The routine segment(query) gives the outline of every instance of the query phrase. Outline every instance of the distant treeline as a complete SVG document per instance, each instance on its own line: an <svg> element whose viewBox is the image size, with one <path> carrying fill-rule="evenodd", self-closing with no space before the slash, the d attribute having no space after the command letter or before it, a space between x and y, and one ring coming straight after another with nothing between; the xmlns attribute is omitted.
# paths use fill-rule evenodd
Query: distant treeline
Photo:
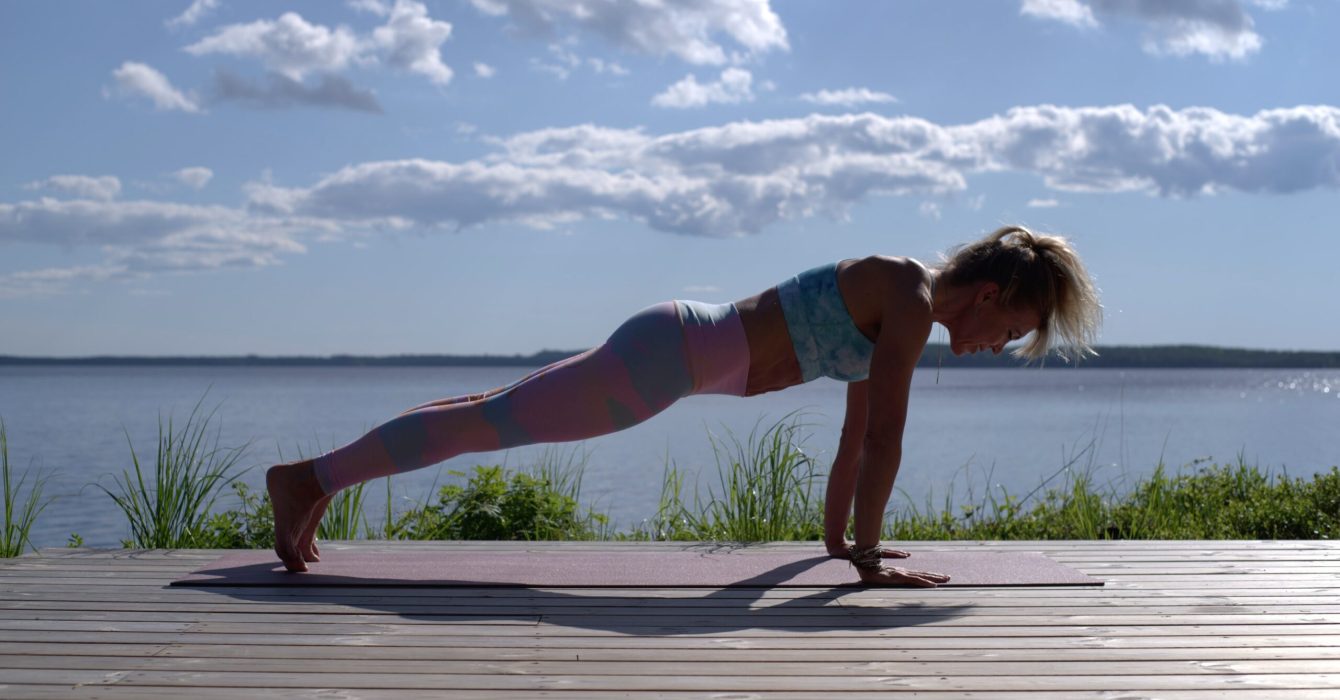
<svg viewBox="0 0 1340 700"><path fill-rule="evenodd" d="M65 358L0 356L0 365L165 366L421 366L538 367L569 357L580 351L546 350L529 355L416 355L370 356L341 355L325 356L98 356ZM1084 359L1078 366L1090 368L1340 368L1340 352L1281 351L1241 349L1191 345L1098 347L1098 356ZM941 344L929 344L918 366L989 368L1022 366L1021 362L1004 353L998 357L986 353L956 357ZM1053 355L1041 365L1046 368L1075 366Z"/></svg>
<svg viewBox="0 0 1340 700"><path fill-rule="evenodd" d="M1340 368L1340 352L1288 351L1244 349L1194 345L1158 345L1154 346L1100 346L1096 348L1098 355L1085 358L1077 366L1091 368ZM928 345L919 362L919 366L934 366L942 360L944 367L1004 367L1019 366L1025 364L1009 356L1008 351L996 357L986 353L955 357L945 347L942 355L939 344ZM1047 368L1076 366L1053 354L1040 364Z"/></svg>

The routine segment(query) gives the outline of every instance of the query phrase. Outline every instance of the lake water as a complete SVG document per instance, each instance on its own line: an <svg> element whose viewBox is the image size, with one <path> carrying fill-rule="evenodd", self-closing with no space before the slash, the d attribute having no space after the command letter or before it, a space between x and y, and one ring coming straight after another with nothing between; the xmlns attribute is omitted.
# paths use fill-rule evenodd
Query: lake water
<svg viewBox="0 0 1340 700"><path fill-rule="evenodd" d="M1248 462L1292 475L1308 475L1340 463L1340 371L1328 370L1053 369L957 369L916 371L894 505L942 503L946 494L979 495L988 487L1023 495L1071 460L1118 484L1149 473L1161 458L1171 469L1199 460L1234 462L1241 453ZM181 423L201 396L214 414L222 447L252 442L242 466L253 466L243 481L260 486L264 467L301 450L308 456L349 441L410 405L505 384L527 372L525 368L0 367L0 417L7 428L11 468L51 475L45 493L56 498L38 520L33 539L38 546L60 546L75 531L91 546L114 546L129 533L124 518L97 484L112 486L111 476L131 467L129 441L151 470L160 414ZM689 397L639 427L577 445L588 458L581 497L624 529L654 514L664 468L669 461L688 472L701 472L701 488L716 484L716 467L708 433L746 435L760 420L771 422L794 410L806 411L812 426L804 449L827 464L836 448L844 404L845 384L823 380L757 398ZM394 509L429 499L432 485L454 479L447 472L481 464L527 465L543 448L531 447L465 456L392 479ZM384 489L378 482L371 514L384 512Z"/></svg>

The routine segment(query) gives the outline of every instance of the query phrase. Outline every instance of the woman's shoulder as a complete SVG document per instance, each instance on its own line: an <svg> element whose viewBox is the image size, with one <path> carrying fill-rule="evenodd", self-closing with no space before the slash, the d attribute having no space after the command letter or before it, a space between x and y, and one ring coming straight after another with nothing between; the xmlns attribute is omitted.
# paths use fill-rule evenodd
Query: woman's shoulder
<svg viewBox="0 0 1340 700"><path fill-rule="evenodd" d="M892 318L901 323L913 322L921 317L930 318L930 285L932 277L929 269L919 261L909 257L875 255L867 257L841 261L838 272L839 286L854 318L868 327L878 326L884 320Z"/></svg>
<svg viewBox="0 0 1340 700"><path fill-rule="evenodd" d="M860 258L849 259L840 262L838 269L840 275L851 279L852 286L862 287L881 286L891 293L906 292L914 293L923 288L928 292L932 274L927 266L915 258L900 256L873 255Z"/></svg>

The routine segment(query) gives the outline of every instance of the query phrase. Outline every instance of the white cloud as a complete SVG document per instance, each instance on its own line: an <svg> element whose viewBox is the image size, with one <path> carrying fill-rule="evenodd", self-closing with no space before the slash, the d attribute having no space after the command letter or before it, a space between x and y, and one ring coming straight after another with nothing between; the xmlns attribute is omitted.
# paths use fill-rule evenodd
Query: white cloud
<svg viewBox="0 0 1340 700"><path fill-rule="evenodd" d="M712 294L719 293L723 290L715 285L689 285L682 289L683 292L693 294Z"/></svg>
<svg viewBox="0 0 1340 700"><path fill-rule="evenodd" d="M767 0L686 0L678 2L628 2L624 0L587 0L580 2L565 0L471 0L475 7L486 14L511 17L521 25L536 31L551 34L571 24L595 33L621 48L657 56L673 55L689 63L717 65L727 63L731 58L717 37L724 34L744 49L743 58L775 50L789 50L785 28Z"/></svg>
<svg viewBox="0 0 1340 700"><path fill-rule="evenodd" d="M115 199L121 192L121 181L115 176L56 175L40 181L28 183L24 188L29 190L42 189L54 190L80 197L107 201Z"/></svg>
<svg viewBox="0 0 1340 700"><path fill-rule="evenodd" d="M585 66L599 74L610 74L618 76L627 76L630 72L617 62L609 61L596 57L584 58L568 47L577 43L573 38L561 42L553 42L548 45L548 51L557 63L548 63L536 58L530 59L530 64L534 69L551 74L560 80L566 80L576 70Z"/></svg>
<svg viewBox="0 0 1340 700"><path fill-rule="evenodd" d="M127 61L112 73L117 85L117 92L123 96L143 96L151 100L157 110L167 111L178 110L190 113L199 113L203 111L194 96L183 93L172 86L166 77L155 69L145 64ZM104 95L110 94L104 90Z"/></svg>
<svg viewBox="0 0 1340 700"><path fill-rule="evenodd" d="M340 26L333 30L324 26L310 24L295 12L287 12L274 21L264 20L226 26L214 34L184 48L191 55L223 54L258 58L270 69L294 80L300 80L310 72L338 72L360 57L363 51L362 43L349 28Z"/></svg>
<svg viewBox="0 0 1340 700"><path fill-rule="evenodd" d="M475 62L473 65L474 71L477 76L485 79L494 77L496 74L496 69L489 65L481 62Z"/></svg>
<svg viewBox="0 0 1340 700"><path fill-rule="evenodd" d="M1038 18L1055 20L1081 28L1092 28L1098 25L1091 9L1078 0L1023 0L1021 14Z"/></svg>
<svg viewBox="0 0 1340 700"><path fill-rule="evenodd" d="M532 57L530 60L531 67L536 70L553 75L557 80L565 80L570 76L571 72L569 69L561 65L546 63L538 59Z"/></svg>
<svg viewBox="0 0 1340 700"><path fill-rule="evenodd" d="M179 15L166 21L166 26L171 29L175 29L192 26L205 16L218 7L218 0L194 0L190 6Z"/></svg>
<svg viewBox="0 0 1340 700"><path fill-rule="evenodd" d="M1143 46L1148 53L1177 55L1202 54L1213 60L1233 59L1241 60L1261 49L1262 39L1254 30L1254 21L1247 13L1241 0L1022 0L1021 14L1038 18L1058 21L1078 27L1095 27L1108 19L1130 19L1143 24L1148 30ZM1251 4L1270 10L1281 9L1286 2L1280 0L1254 0Z"/></svg>
<svg viewBox="0 0 1340 700"><path fill-rule="evenodd" d="M919 206L919 212L923 217L939 221L942 214L940 204L929 201L924 201Z"/></svg>
<svg viewBox="0 0 1340 700"><path fill-rule="evenodd" d="M834 91L826 90L821 90L815 93L806 93L801 95L800 99L807 102L823 105L838 105L846 107L852 107L869 103L892 103L897 102L896 98L889 94L870 90L866 88L848 88Z"/></svg>
<svg viewBox="0 0 1340 700"><path fill-rule="evenodd" d="M213 177L214 174L212 170L206 167L197 166L184 168L173 173L173 177L179 181L197 190L203 189Z"/></svg>
<svg viewBox="0 0 1340 700"><path fill-rule="evenodd" d="M628 70L618 63L613 61L607 61L594 57L588 57L585 62L598 74L603 74L607 73L620 76L625 76L631 74Z"/></svg>
<svg viewBox="0 0 1340 700"><path fill-rule="evenodd" d="M256 212L319 218L347 225L379 222L454 229L504 220L545 226L578 218L622 215L661 231L712 236L757 233L776 221L823 215L842 217L851 205L872 196L938 196L965 190L971 174L1010 171L1036 175L1059 191L1143 192L1167 196L1197 196L1227 189L1249 192L1288 192L1340 185L1340 108L1300 107L1241 116L1204 108L1139 110L1129 106L1073 108L1043 106L1020 108L970 124L942 126L918 118L860 114L735 123L657 136L629 130L584 126L522 133L499 142L500 151L482 159L457 163L425 160L382 161L346 167L307 188L254 187L250 196Z"/></svg>
<svg viewBox="0 0 1340 700"><path fill-rule="evenodd" d="M42 200L0 204L0 244L15 242L100 249L106 257L101 264L20 272L0 277L0 296L19 296L36 293L54 293L77 281L149 276L154 274L201 271L232 267L253 267L279 264L281 254L296 254L307 250L297 239L299 234L333 230L328 222L253 215L235 208L146 201Z"/></svg>
<svg viewBox="0 0 1340 700"><path fill-rule="evenodd" d="M1044 199L1040 198L1036 198L1028 201L1026 206L1032 208L1054 208L1059 206L1059 201L1055 199L1049 198Z"/></svg>
<svg viewBox="0 0 1340 700"><path fill-rule="evenodd" d="M396 0L385 25L374 30L373 41L381 51L385 61L393 66L423 75L435 84L443 85L449 82L453 75L452 70L442 61L440 47L451 35L452 27L450 23L430 18L424 5L410 0Z"/></svg>
<svg viewBox="0 0 1340 700"><path fill-rule="evenodd" d="M0 299L13 299L58 294L66 291L71 284L78 281L96 281L125 276L126 272L125 267L103 264L60 268L56 267L22 271L6 274L0 274Z"/></svg>
<svg viewBox="0 0 1340 700"><path fill-rule="evenodd" d="M309 73L335 74L351 66L383 62L393 67L420 74L439 85L449 82L454 72L441 60L440 47L451 35L452 24L429 18L425 5L411 0L397 0L392 7L376 2L354 4L355 8L384 16L387 22L362 38L346 26L331 28L309 22L295 12L284 13L276 20L258 20L250 23L230 25L183 49L195 56L218 54L257 58L270 70L294 81L301 81Z"/></svg>
<svg viewBox="0 0 1340 700"><path fill-rule="evenodd" d="M635 131L585 126L525 133L506 140L495 157L461 163L418 160L365 163L343 169L308 188L257 187L252 198L256 211L364 223L393 220L418 226L459 228L496 221L517 221L539 226L586 217L627 216L660 231L722 237L756 232L772 222L826 213L841 217L850 204L874 193L897 194L945 192L964 188L963 176L940 164L920 161L895 144L912 140L929 125L922 122L889 125L893 133L879 150L853 149L859 139L852 136L880 126L870 114L757 123L746 122L655 137Z"/></svg>
<svg viewBox="0 0 1340 700"><path fill-rule="evenodd" d="M714 103L724 103L729 104L752 101L754 97L751 87L752 75L749 71L738 68L728 68L722 72L718 81L700 85L692 74L673 84L652 99L652 104L659 107L680 108L700 107Z"/></svg>
<svg viewBox="0 0 1340 700"><path fill-rule="evenodd" d="M697 236L732 236L759 233L777 222L823 216L843 219L853 205L880 196L917 197L924 215L933 217L943 201L955 201L979 173L1010 172L1035 176L1056 191L1129 192L1178 197L1208 196L1227 189L1252 194L1340 188L1340 107L1304 106L1237 116L1208 108L1062 107L1044 105L1019 108L968 124L944 125L913 117L870 114L810 115L802 118L737 122L658 135L590 125L537 130L490 141L494 150L475 160L448 162L418 159L351 164L307 186L281 187L264 180L246 185L246 208L110 199L43 199L0 204L0 245L17 242L100 249L108 256L100 269L138 275L272 264L304 250L300 237L328 238L406 229L453 230L508 221L541 227L588 219L626 218L658 231ZM50 285L60 274L32 272L29 282ZM67 180L66 189L93 186L88 182ZM12 275L0 287L19 284Z"/></svg>
<svg viewBox="0 0 1340 700"><path fill-rule="evenodd" d="M1129 105L1107 107L1067 108L1048 106L1019 108L967 127L987 156L985 168L1037 173L1055 189L1078 191L1142 191L1174 196L1210 194L1223 189L1282 193L1340 184L1340 107L1308 106L1261 111L1251 116L1227 114L1211 108L1195 107L1178 110L1158 105L1143 111Z"/></svg>

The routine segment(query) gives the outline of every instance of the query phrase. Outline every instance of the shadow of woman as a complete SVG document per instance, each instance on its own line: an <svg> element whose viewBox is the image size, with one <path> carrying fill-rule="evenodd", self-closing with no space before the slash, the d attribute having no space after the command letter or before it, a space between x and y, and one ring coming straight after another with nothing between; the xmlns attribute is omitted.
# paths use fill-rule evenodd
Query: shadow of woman
<svg viewBox="0 0 1340 700"><path fill-rule="evenodd" d="M868 632L936 623L969 614L972 604L928 604L922 601L925 589L880 588L886 598L917 589L919 602L882 607L842 605L843 596L866 589L859 585L804 588L774 585L830 559L826 555L792 561L723 587L663 587L557 588L510 585L487 585L469 581L407 582L394 579L339 577L315 585L289 584L281 586L200 586L206 590L238 600L270 605L312 605L312 614L352 614L365 616L368 624L377 626L402 623L452 625L516 623L642 636L694 636L757 630L792 632ZM272 563L215 570L218 574L254 574L257 566L269 571Z"/></svg>

